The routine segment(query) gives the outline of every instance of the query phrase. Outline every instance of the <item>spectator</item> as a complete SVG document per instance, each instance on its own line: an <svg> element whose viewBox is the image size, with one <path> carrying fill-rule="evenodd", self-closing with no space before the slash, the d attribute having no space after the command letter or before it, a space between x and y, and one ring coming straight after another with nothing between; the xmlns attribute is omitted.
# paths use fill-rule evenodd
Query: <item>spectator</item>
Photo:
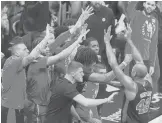
<svg viewBox="0 0 162 123"><path fill-rule="evenodd" d="M71 53L74 49L81 41L82 37L86 35L88 31L87 31L80 35L80 36L77 41L76 41L70 46L58 54L54 56L50 56L51 54L48 46L47 46L44 48L40 49L41 55L36 59L37 61L30 64L28 69L27 76L27 94L29 101L31 101L35 106L36 112L32 111L33 112L28 113L28 119L32 119L33 123L37 119L39 118L40 121L43 122L45 121L46 109L51 95L50 91L51 79L50 68L53 69L53 68L49 67L63 60L69 55L71 54ZM52 39L48 40L48 45L52 44L54 41L53 37ZM36 114L35 119L33 118L35 114ZM49 34L52 35L54 34ZM37 45L37 42L36 43Z"/></svg>
<svg viewBox="0 0 162 123"><path fill-rule="evenodd" d="M89 33L87 34L87 38L92 37L96 39L99 43L100 52L99 55L101 55L101 59L102 63L103 63L107 66L107 70L109 69L107 60L105 47L104 42L104 30L108 28L111 24L112 28L112 35L116 33L114 31L115 22L114 15L111 9L104 6L99 3L97 2L99 1L91 1L89 5L93 7L94 9L94 14L85 22L88 24L88 28L91 29Z"/></svg>
<svg viewBox="0 0 162 123"><path fill-rule="evenodd" d="M11 30L7 14L8 10L8 7L6 6L2 9L1 22L1 31L2 35L1 40L2 41L1 46L1 51L5 54L6 58L10 57L11 54L10 53L8 50L9 46L9 43L12 38L11 33L10 34Z"/></svg>
<svg viewBox="0 0 162 123"><path fill-rule="evenodd" d="M74 61L73 61L68 65L68 69L66 74L64 78L59 80L58 84L52 89L52 94L49 105L48 104L47 119L45 123L54 123L52 122L59 123L66 123L71 121L70 113L70 109L72 105L72 102L73 100L82 105L87 107L94 106L108 102L109 103L113 97L114 95L114 94L108 98L102 99L90 99L86 98L82 95L76 90L76 82L83 82L83 78L82 78L84 74L83 73L82 64Z"/></svg>
<svg viewBox="0 0 162 123"><path fill-rule="evenodd" d="M2 107L1 105L2 111L2 117L3 117L2 121L3 123L7 123L8 120L11 120L8 122L17 123L24 123L24 116L23 111L24 107L25 95L26 82L25 67L29 64L34 60L34 58L38 57L39 53L39 49L38 51L37 49L43 48L46 43L46 40L43 40L29 55L29 51L27 48L24 44L21 37L16 37L10 42L11 46L10 51L11 49L12 56L7 59L5 63L3 68L2 81L2 88L3 86L2 93Z"/></svg>
<svg viewBox="0 0 162 123"><path fill-rule="evenodd" d="M151 15L151 14L154 10L156 7L156 3L153 1L149 1L151 2L143 2L143 7L144 7L143 11L138 11L134 9L134 17L131 18L132 38L133 41L136 47L137 47L141 54L145 64L148 68L149 72L152 76L153 78L153 82L157 84L160 74L158 65L159 67L157 52L158 34L158 22L156 18ZM126 53L130 52L130 46L129 48L127 44L126 46ZM154 87L154 91L156 91L157 87ZM133 65L133 61L130 65L131 66ZM130 69L131 71L131 68Z"/></svg>

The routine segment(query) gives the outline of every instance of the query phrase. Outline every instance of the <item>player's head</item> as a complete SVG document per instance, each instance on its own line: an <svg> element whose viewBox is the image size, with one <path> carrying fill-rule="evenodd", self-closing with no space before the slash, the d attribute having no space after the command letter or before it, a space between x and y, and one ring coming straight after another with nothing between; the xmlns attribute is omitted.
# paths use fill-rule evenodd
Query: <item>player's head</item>
<svg viewBox="0 0 162 123"><path fill-rule="evenodd" d="M156 2L154 1L147 1L143 2L143 4L144 10L146 14L151 14L153 10L154 11L156 7Z"/></svg>
<svg viewBox="0 0 162 123"><path fill-rule="evenodd" d="M78 50L74 58L75 61L79 62L85 66L86 67L91 67L97 63L98 59L96 53L91 49L87 47L85 47L78 49Z"/></svg>
<svg viewBox="0 0 162 123"><path fill-rule="evenodd" d="M95 38L91 37L89 38L84 41L84 45L90 48L98 55L99 51L99 46L98 42Z"/></svg>
<svg viewBox="0 0 162 123"><path fill-rule="evenodd" d="M73 61L68 65L67 72L70 76L71 75L76 82L83 82L83 75L84 77L83 69L83 65L81 63L74 61Z"/></svg>
<svg viewBox="0 0 162 123"><path fill-rule="evenodd" d="M147 75L147 68L144 64L140 63L138 63L133 66L131 76L132 74L132 78L137 79L135 78L142 79Z"/></svg>
<svg viewBox="0 0 162 123"><path fill-rule="evenodd" d="M23 41L21 37L17 36L18 37L13 38L11 42L10 43L11 47L8 49L11 51L12 55L16 55L23 58L23 57L27 57L25 56L29 55L29 51Z"/></svg>
<svg viewBox="0 0 162 123"><path fill-rule="evenodd" d="M106 73L106 66L100 63L96 64L93 66L93 71L97 73L104 74Z"/></svg>

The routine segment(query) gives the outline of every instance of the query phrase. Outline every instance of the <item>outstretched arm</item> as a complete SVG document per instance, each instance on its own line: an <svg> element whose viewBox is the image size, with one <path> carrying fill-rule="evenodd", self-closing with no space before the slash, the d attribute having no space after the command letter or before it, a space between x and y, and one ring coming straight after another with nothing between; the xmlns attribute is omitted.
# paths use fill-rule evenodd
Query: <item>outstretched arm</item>
<svg viewBox="0 0 162 123"><path fill-rule="evenodd" d="M105 84L109 84L110 82L111 81L116 77L113 71L109 72L105 74L93 73L89 76L88 80L92 82L96 82ZM131 61L130 57L125 57L124 61L119 65L119 67L121 70L125 68L130 62ZM110 32L104 35L104 40L109 40L110 42L111 38L110 34L111 30L108 31Z"/></svg>
<svg viewBox="0 0 162 123"><path fill-rule="evenodd" d="M131 33L132 31L130 25L127 25L128 30L127 31L125 35L127 41L131 48L132 56L136 62L141 63L143 63L143 61L142 57L140 53L136 47L131 39Z"/></svg>
<svg viewBox="0 0 162 123"><path fill-rule="evenodd" d="M47 62L47 66L53 65L53 64L58 62L64 59L69 56L78 44L82 42L82 38L91 30L87 29L89 30L82 32L82 33L77 40L78 41L76 41L71 45L58 54L54 56L48 57Z"/></svg>
<svg viewBox="0 0 162 123"><path fill-rule="evenodd" d="M114 96L118 94L119 93L115 92L111 94L108 98L102 99L95 99L85 98L83 95L79 94L74 97L73 100L82 105L86 107L92 107L106 103L110 103L114 101L112 101Z"/></svg>
<svg viewBox="0 0 162 123"><path fill-rule="evenodd" d="M54 40L54 35L50 33L49 28L50 28L48 24L47 23L46 31L46 35L42 41L35 47L27 57L23 58L22 62L22 66L19 68L21 69L25 67L38 57L40 53L40 49L44 49L48 42L48 41L53 40Z"/></svg>
<svg viewBox="0 0 162 123"><path fill-rule="evenodd" d="M105 40L106 48L106 52L109 63L114 72L116 76L125 87L126 89L127 90L133 92L131 91L135 92L136 90L136 86L132 79L128 76L127 77L119 67L117 62L116 57L114 54L109 40ZM111 28L110 26L107 33L109 34L109 33L111 29Z"/></svg>
<svg viewBox="0 0 162 123"><path fill-rule="evenodd" d="M97 73L93 73L88 77L88 81L90 81L94 83L98 83L107 84L111 83L112 80L115 79L116 76L113 71L110 71L110 72L103 74ZM127 65L128 64L130 63L128 63L124 62L120 64L119 67L122 71Z"/></svg>

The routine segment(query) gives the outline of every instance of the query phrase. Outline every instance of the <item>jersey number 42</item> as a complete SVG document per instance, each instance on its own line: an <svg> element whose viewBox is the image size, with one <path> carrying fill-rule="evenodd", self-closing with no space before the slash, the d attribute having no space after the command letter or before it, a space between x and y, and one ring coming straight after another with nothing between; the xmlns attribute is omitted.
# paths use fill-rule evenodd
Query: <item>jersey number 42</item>
<svg viewBox="0 0 162 123"><path fill-rule="evenodd" d="M148 97L150 98L139 100L141 101L137 104L136 109L137 110L139 111L138 114L143 114L148 112L151 100L151 97Z"/></svg>

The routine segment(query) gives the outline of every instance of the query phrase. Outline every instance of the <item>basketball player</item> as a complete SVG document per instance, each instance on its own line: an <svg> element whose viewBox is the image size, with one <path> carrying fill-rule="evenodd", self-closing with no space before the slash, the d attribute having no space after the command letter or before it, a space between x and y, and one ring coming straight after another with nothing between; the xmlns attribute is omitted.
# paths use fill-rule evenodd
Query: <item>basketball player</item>
<svg viewBox="0 0 162 123"><path fill-rule="evenodd" d="M147 74L147 67L144 65L143 60L139 52L135 46L134 45L130 37L131 37L131 32L130 25L127 30L125 36L126 36L128 44L131 46L132 54L133 57L136 62L137 63L133 66L131 76L132 74L132 78L124 74L122 70L119 67L117 63L116 58L112 50L109 40L105 40L107 56L109 61L109 63L114 72L116 76L124 86L125 87L124 92L125 92L123 108L122 113L122 123L148 123L149 117L148 113L152 96L152 90L151 79L146 80L145 78ZM110 28L107 30L109 31L112 29ZM108 32L108 37L110 36Z"/></svg>

